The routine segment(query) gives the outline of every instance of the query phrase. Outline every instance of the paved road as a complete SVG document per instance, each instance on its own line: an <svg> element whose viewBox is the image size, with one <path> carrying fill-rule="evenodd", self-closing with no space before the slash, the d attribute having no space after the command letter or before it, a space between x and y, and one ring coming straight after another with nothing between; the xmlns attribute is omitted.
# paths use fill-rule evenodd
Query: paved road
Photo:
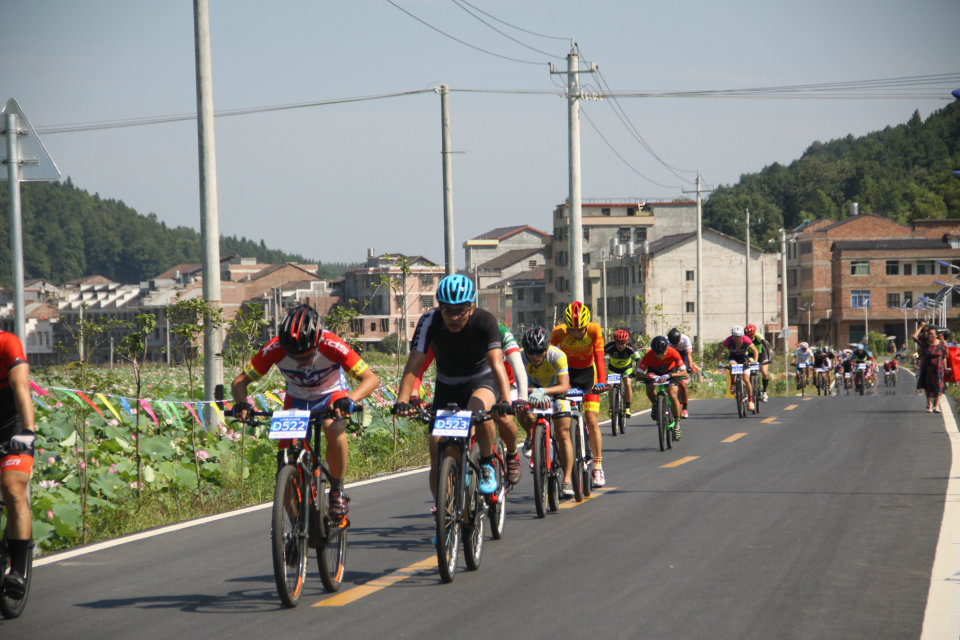
<svg viewBox="0 0 960 640"><path fill-rule="evenodd" d="M504 540L487 542L480 571L461 571L452 584L441 584L436 569L425 474L418 473L353 488L351 546L344 586L339 594L327 595L312 572L301 607L284 611L275 595L269 551L269 510L263 509L37 567L29 609L19 621L0 621L2 638L85 638L258 637L442 638L511 635L528 638L919 638L950 471L950 447L941 417L922 413L923 401L901 386L901 394L770 400L760 415L738 420L732 400L695 401L681 441L672 452L661 453L648 414L634 416L624 436L604 439L609 488L582 504L570 503L541 521L535 516L529 475L512 495Z"/></svg>

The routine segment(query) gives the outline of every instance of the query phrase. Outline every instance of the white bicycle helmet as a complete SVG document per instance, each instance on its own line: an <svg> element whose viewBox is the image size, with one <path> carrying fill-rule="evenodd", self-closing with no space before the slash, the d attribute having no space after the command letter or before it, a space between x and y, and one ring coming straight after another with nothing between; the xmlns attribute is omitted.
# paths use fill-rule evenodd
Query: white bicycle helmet
<svg viewBox="0 0 960 640"><path fill-rule="evenodd" d="M739 325L734 325L731 330L731 335L734 336L740 337L744 335L744 330L743 326Z"/></svg>

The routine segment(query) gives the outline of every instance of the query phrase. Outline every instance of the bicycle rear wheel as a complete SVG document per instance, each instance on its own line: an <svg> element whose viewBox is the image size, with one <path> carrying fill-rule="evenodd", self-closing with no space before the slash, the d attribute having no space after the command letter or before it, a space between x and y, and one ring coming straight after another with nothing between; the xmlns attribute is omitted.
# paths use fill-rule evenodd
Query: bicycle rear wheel
<svg viewBox="0 0 960 640"><path fill-rule="evenodd" d="M583 431L580 416L573 416L571 423L571 427L573 435L574 457L574 462L572 472L572 481L574 493L574 497L577 502L581 502L586 494L584 489L585 469L585 465L583 455L584 448L583 439Z"/></svg>
<svg viewBox="0 0 960 640"><path fill-rule="evenodd" d="M436 546L439 570L443 582L448 583L453 581L457 567L461 531L460 522L457 516L456 509L459 469L459 463L451 456L445 456L442 461L438 475L436 525Z"/></svg>
<svg viewBox="0 0 960 640"><path fill-rule="evenodd" d="M497 492L491 496L488 513L491 527L491 532L493 539L498 540L502 538L505 523L506 505L506 480L503 466L505 463L507 454L505 445L501 439L497 438L496 443L495 469L497 478L498 486Z"/></svg>
<svg viewBox="0 0 960 640"><path fill-rule="evenodd" d="M656 412L658 435L660 451L664 451L668 448L666 424L666 399L662 393L657 393L655 409Z"/></svg>
<svg viewBox="0 0 960 640"><path fill-rule="evenodd" d="M283 466L277 475L272 517L272 551L275 581L280 598L286 608L296 607L300 599L307 570L307 524L308 508L307 489L300 466L289 464Z"/></svg>
<svg viewBox="0 0 960 640"><path fill-rule="evenodd" d="M348 530L346 526L334 526L328 515L329 502L325 486L326 483L321 483L318 499L319 503L319 515L317 524L321 527L322 543L317 549L318 568L322 584L327 592L337 592L341 586L344 571L348 537Z"/></svg>
<svg viewBox="0 0 960 640"><path fill-rule="evenodd" d="M26 590L22 598L14 598L4 595L0 595L0 611L4 618L10 619L19 617L26 606L32 575L33 553L33 546L31 543L28 553L26 565L25 586ZM10 570L10 558L5 536L0 542L0 585L4 577ZM2 535L6 525L5 518L2 517L3 511L3 506L0 502L0 535Z"/></svg>
<svg viewBox="0 0 960 640"><path fill-rule="evenodd" d="M479 478L479 473L470 473L466 491L466 503L464 511L464 516L461 523L465 559L468 570L477 570L481 562L484 539L485 507L484 497L480 493L478 488ZM479 446L471 452L471 461L479 470Z"/></svg>
<svg viewBox="0 0 960 640"><path fill-rule="evenodd" d="M546 462L548 453L546 449L546 427L540 423L535 430L533 440L533 456L534 493L536 513L538 518L544 518L547 510L548 474Z"/></svg>
<svg viewBox="0 0 960 640"><path fill-rule="evenodd" d="M751 383L754 399L754 415L759 414L760 408L760 395L759 390L761 386L760 383L760 376L756 373L751 376Z"/></svg>

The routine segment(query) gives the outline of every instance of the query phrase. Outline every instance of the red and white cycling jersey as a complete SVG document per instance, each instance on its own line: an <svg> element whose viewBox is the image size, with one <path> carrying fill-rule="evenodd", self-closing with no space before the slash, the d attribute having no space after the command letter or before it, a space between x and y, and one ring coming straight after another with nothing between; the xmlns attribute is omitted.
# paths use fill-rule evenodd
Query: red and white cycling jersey
<svg viewBox="0 0 960 640"><path fill-rule="evenodd" d="M271 366L276 365L286 379L286 391L289 396L298 399L312 401L321 399L335 392L348 389L344 371L357 379L369 367L353 349L334 333L324 330L320 339L315 357L303 366L287 354L276 337L266 344L245 367L244 371L251 380L256 381L268 372Z"/></svg>

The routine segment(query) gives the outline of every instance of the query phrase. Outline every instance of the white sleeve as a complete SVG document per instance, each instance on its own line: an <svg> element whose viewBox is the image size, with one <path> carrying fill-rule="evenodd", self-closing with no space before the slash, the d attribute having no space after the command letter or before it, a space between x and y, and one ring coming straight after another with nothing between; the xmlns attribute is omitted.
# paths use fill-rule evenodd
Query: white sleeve
<svg viewBox="0 0 960 640"><path fill-rule="evenodd" d="M518 391L518 399L525 400L528 398L528 382L525 368L520 351L515 351L507 356L507 361L510 365L513 371Z"/></svg>

